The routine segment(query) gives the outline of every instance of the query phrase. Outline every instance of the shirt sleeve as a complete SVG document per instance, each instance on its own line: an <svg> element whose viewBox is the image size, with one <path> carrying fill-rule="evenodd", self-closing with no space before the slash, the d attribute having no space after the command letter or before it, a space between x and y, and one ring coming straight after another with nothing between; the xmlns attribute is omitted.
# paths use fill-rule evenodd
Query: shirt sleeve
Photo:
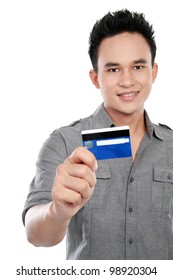
<svg viewBox="0 0 173 280"><path fill-rule="evenodd" d="M65 142L63 137L61 134L60 130L55 130L43 145L38 156L36 164L36 172L35 176L30 184L29 191L22 215L22 220L25 225L25 216L28 209L35 205L37 205L49 203L52 199L51 193L52 189L57 166L63 162L68 156Z"/></svg>

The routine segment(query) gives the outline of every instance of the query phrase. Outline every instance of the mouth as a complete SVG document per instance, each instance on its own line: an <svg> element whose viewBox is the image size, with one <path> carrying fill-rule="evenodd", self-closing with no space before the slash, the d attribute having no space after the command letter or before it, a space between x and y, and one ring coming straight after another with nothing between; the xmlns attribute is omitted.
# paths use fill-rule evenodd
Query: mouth
<svg viewBox="0 0 173 280"><path fill-rule="evenodd" d="M123 92L119 94L116 95L121 98L123 100L127 101L131 101L135 99L139 92L140 91L133 91L129 92Z"/></svg>

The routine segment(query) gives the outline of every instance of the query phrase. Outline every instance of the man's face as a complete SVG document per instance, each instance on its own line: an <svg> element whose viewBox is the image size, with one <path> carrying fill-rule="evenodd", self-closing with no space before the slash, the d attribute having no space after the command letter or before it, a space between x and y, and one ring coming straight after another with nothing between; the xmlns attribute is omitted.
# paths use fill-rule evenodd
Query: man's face
<svg viewBox="0 0 173 280"><path fill-rule="evenodd" d="M104 39L101 43L98 53L98 74L90 70L90 76L96 87L101 89L100 90L104 100L104 106L111 115L116 112L122 114L133 114L144 108L144 103L150 94L151 88L157 74L157 65L152 66L151 59L151 54L149 46L143 36L137 33L131 33L126 32Z"/></svg>

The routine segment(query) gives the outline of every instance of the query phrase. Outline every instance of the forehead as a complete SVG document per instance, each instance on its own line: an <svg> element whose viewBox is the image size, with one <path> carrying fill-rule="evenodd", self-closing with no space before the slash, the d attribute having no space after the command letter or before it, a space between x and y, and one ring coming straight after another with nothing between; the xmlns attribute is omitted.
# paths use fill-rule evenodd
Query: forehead
<svg viewBox="0 0 173 280"><path fill-rule="evenodd" d="M146 60L151 60L151 53L150 48L145 38L140 34L135 32L135 33L124 32L111 37L106 38L101 42L98 53L98 64L100 60L103 61L113 60L119 63L129 60L130 62L130 60L134 61L140 58L141 59L142 58Z"/></svg>

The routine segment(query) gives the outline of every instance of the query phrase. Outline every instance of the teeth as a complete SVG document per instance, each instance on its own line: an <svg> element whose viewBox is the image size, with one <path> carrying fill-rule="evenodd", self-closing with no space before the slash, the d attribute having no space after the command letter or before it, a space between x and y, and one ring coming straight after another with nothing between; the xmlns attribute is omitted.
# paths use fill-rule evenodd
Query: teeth
<svg viewBox="0 0 173 280"><path fill-rule="evenodd" d="M124 97L132 97L136 95L138 93L135 92L133 93L132 93L119 94L119 96Z"/></svg>
<svg viewBox="0 0 173 280"><path fill-rule="evenodd" d="M136 95L134 94L136 93L131 93L129 94L123 94L120 96L129 97Z"/></svg>

